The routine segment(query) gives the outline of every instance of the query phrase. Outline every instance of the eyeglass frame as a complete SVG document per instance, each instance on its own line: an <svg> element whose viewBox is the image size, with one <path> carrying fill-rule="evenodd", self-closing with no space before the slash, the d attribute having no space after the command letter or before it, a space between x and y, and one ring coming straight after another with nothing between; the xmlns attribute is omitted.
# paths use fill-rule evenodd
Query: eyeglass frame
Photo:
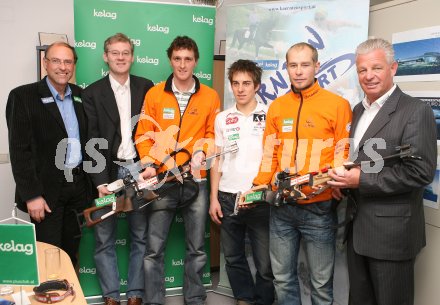
<svg viewBox="0 0 440 305"><path fill-rule="evenodd" d="M52 64L57 66L61 66L63 63L66 66L73 66L75 63L75 61L70 59L60 60L62 59L56 58L49 58L45 57L44 59L48 61Z"/></svg>
<svg viewBox="0 0 440 305"><path fill-rule="evenodd" d="M130 51L122 51L122 52L114 50L109 50L105 52L108 54L109 54L114 57L120 57L122 55L123 58L127 58L131 56L134 53Z"/></svg>

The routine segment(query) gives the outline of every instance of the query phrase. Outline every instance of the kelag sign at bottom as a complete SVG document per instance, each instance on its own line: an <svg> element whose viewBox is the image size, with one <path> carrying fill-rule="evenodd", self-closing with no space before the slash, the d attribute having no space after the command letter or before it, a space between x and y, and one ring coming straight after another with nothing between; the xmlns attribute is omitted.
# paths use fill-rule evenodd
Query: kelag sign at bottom
<svg viewBox="0 0 440 305"><path fill-rule="evenodd" d="M183 280L185 253L186 246L185 237L185 230L182 216L178 212L174 218L170 230L167 243L164 261L165 261L165 285L166 289L173 289L173 293L177 293L183 285ZM85 297L99 296L102 294L99 284L94 258L95 241L93 229L89 228L84 228L82 234L80 249L80 261L79 278ZM120 280L121 292L125 292L127 288L127 279L130 244L128 226L125 214L121 213L118 216L116 244L115 242ZM210 269L209 263L207 263L203 272L203 284L208 285L211 283ZM209 223L208 221L205 233L205 250L208 255L208 262L210 256L209 249Z"/></svg>
<svg viewBox="0 0 440 305"><path fill-rule="evenodd" d="M33 224L0 224L0 284L5 285L11 285L34 286L39 285L39 280L37 260L36 242L35 237L35 229Z"/></svg>

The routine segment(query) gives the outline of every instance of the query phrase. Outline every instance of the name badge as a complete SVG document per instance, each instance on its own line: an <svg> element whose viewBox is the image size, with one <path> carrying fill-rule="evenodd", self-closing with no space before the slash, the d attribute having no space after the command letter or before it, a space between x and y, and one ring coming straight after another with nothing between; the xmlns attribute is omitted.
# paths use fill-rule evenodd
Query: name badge
<svg viewBox="0 0 440 305"><path fill-rule="evenodd" d="M51 103L55 102L53 97L47 97L45 98L41 98L42 103L45 104Z"/></svg>
<svg viewBox="0 0 440 305"><path fill-rule="evenodd" d="M292 132L293 130L293 118L287 118L283 119L282 133L283 132Z"/></svg>
<svg viewBox="0 0 440 305"><path fill-rule="evenodd" d="M282 132L292 132L293 128L293 126L289 125L285 125L283 126L282 127Z"/></svg>
<svg viewBox="0 0 440 305"><path fill-rule="evenodd" d="M228 136L228 138L229 141L235 141L239 139L240 137L241 136L237 133L234 134Z"/></svg>
<svg viewBox="0 0 440 305"><path fill-rule="evenodd" d="M174 119L175 113L175 109L171 108L164 108L163 111L163 119Z"/></svg>
<svg viewBox="0 0 440 305"><path fill-rule="evenodd" d="M285 118L287 119L283 119L283 125L293 125L293 118Z"/></svg>

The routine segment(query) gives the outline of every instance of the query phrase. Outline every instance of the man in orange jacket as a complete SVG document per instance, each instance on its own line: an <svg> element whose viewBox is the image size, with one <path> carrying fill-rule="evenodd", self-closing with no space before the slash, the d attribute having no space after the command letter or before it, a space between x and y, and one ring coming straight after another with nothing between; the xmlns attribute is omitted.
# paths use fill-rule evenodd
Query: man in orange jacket
<svg viewBox="0 0 440 305"><path fill-rule="evenodd" d="M207 256L204 249L205 229L209 207L206 172L200 169L205 160L205 155L210 154L209 147L214 152L214 121L220 107L219 95L212 89L200 83L193 73L199 58L198 47L194 40L186 36L177 36L166 51L173 71L167 81L158 84L147 93L135 137L141 161L146 168L141 175L144 179L154 176L156 172L174 168L189 161L199 189L197 198L183 202L181 196L185 197L185 185L166 183L167 196L161 200L151 204L148 213L147 251L144 259L145 285L145 304L165 304L164 271L164 251L169 229L177 208L180 208L184 221L187 246L186 251L183 292L185 303L189 305L205 304L206 294L202 281L202 275Z"/></svg>
<svg viewBox="0 0 440 305"><path fill-rule="evenodd" d="M348 101L320 87L314 75L319 71L318 53L314 47L306 43L298 43L289 48L286 55L287 69L291 84L291 91L275 100L269 107L263 139L264 143L264 152L260 171L254 181L255 185L269 184L274 178L277 172L287 169L292 173L305 174L312 171L317 171L325 167L342 165L343 160L349 155L347 142L352 114ZM332 209L331 188L310 199L301 201L294 205L284 205L271 208L270 223L270 253L275 287L279 305L301 305L301 296L297 270L298 254L302 237L310 273L311 291L311 301L313 305L329 305L333 303L333 278L335 247L335 236L336 212Z"/></svg>

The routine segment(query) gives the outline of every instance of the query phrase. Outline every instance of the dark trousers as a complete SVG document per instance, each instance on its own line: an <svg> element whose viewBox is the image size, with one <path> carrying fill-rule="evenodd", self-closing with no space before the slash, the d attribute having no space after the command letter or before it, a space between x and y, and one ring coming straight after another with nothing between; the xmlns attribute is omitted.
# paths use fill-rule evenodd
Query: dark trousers
<svg viewBox="0 0 440 305"><path fill-rule="evenodd" d="M229 281L235 298L249 303L256 304L271 305L274 300L274 292L273 277L270 260L269 249L269 223L270 209L268 204L257 206L248 210L244 210L235 216L229 216L233 213L236 195L220 191L218 197L222 210L223 216L221 227L221 241L226 263L225 266ZM245 242L246 232L249 238L252 250L253 257L256 268L255 283L245 254Z"/></svg>
<svg viewBox="0 0 440 305"><path fill-rule="evenodd" d="M415 259L399 261L380 260L365 256L360 255L355 252L353 246L353 236L349 232L347 250L347 256L350 286L350 305L414 305L414 265Z"/></svg>
<svg viewBox="0 0 440 305"><path fill-rule="evenodd" d="M81 173L73 177L73 182L64 182L61 189L59 198L55 207L51 208L52 213L45 213L45 219L39 223L32 221L35 225L37 241L48 243L63 249L69 256L74 266L77 264L77 255L80 239L80 229L75 212L81 212L88 206L87 197L87 185L85 173Z"/></svg>

